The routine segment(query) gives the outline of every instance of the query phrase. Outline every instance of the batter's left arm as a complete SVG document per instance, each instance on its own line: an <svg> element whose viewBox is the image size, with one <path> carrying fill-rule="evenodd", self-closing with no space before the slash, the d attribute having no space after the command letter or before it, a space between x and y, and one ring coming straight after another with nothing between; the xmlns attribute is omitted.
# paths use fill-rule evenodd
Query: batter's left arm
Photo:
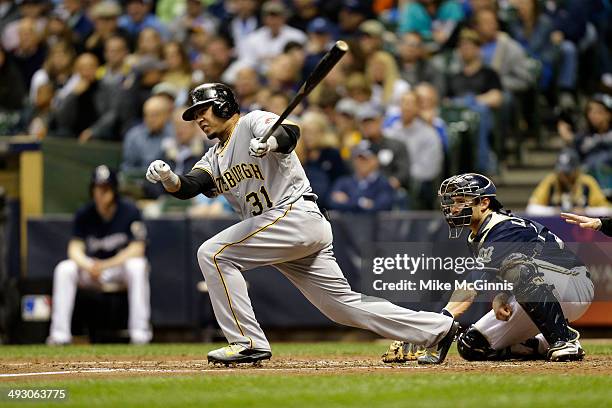
<svg viewBox="0 0 612 408"><path fill-rule="evenodd" d="M167 163L160 160L156 160L150 164L146 174L147 180L153 183L161 182L167 192L180 199L190 199L201 193L209 197L215 196L217 191L215 182L210 172L203 168L199 167L194 167L190 172L185 175L176 175L170 168Z"/></svg>

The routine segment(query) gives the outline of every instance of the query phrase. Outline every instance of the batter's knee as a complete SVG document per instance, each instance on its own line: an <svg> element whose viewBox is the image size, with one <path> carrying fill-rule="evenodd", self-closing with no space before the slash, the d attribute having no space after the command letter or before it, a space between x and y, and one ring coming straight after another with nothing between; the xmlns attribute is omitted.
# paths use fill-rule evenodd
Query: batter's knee
<svg viewBox="0 0 612 408"><path fill-rule="evenodd" d="M76 281L78 277L78 265L72 259L68 259L60 262L56 267L54 271L54 279L58 280L63 280L67 279Z"/></svg>
<svg viewBox="0 0 612 408"><path fill-rule="evenodd" d="M469 361L477 361L494 360L498 359L498 355L497 351L493 349L488 341L481 332L480 332L472 325L464 332L459 335L457 339L457 347L459 355L463 358Z"/></svg>
<svg viewBox="0 0 612 408"><path fill-rule="evenodd" d="M214 269L214 258L220 249L219 244L209 241L205 241L198 249L197 254L197 258L200 266L204 274L205 274L212 269Z"/></svg>

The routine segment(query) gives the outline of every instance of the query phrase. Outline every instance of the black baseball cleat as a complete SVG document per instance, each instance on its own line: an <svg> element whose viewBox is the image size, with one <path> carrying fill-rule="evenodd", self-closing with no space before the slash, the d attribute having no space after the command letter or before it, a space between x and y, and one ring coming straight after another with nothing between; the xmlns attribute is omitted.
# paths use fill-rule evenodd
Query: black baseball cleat
<svg viewBox="0 0 612 408"><path fill-rule="evenodd" d="M419 357L417 359L418 364L427 365L439 364L443 363L450 348L454 340L459 329L459 323L454 321L451 326L451 327L446 335L433 347L427 350L426 354Z"/></svg>
<svg viewBox="0 0 612 408"><path fill-rule="evenodd" d="M583 360L586 353L582 348L579 341L580 335L578 331L568 326L569 330L574 337L572 340L566 341L558 341L553 344L548 351L547 355L547 359L554 362L571 361L578 361Z"/></svg>
<svg viewBox="0 0 612 408"><path fill-rule="evenodd" d="M234 343L229 345L212 351L208 353L208 363L231 365L237 364L252 363L256 364L264 360L269 360L273 354L270 351L266 350L251 349L241 344Z"/></svg>

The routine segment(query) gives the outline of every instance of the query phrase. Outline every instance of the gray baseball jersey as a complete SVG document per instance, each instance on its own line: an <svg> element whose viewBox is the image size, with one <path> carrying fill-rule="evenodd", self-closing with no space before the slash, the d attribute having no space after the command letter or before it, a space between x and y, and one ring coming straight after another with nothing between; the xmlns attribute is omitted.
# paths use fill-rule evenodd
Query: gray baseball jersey
<svg viewBox="0 0 612 408"><path fill-rule="evenodd" d="M215 181L218 194L223 194L234 209L240 214L243 219L259 215L272 208L277 208L294 202L304 195L312 192L309 182L295 152L288 154L278 154L272 153L262 158L256 158L249 155L249 145L252 138L263 137L279 117L275 114L263 111L257 110L251 112L240 118L231 136L223 146L219 144L209 150L194 167L208 171Z"/></svg>
<svg viewBox="0 0 612 408"><path fill-rule="evenodd" d="M303 169L295 153L287 154L271 152L260 158L249 156L249 147L252 137L262 137L278 117L270 112L254 111L240 118L230 137L225 144L214 147L194 166L209 173L215 179L217 194L223 194L244 220L211 237L201 245L197 254L199 265L205 278L216 318L228 341L243 344L250 348L268 350L270 346L254 315L243 273L259 266L272 265L285 275L317 308L332 320L344 324L374 331L382 336L430 346L443 338L451 326L453 319L438 313L407 310L382 299L364 301L361 294L353 292L333 256L331 225L323 216L312 198L313 194Z"/></svg>

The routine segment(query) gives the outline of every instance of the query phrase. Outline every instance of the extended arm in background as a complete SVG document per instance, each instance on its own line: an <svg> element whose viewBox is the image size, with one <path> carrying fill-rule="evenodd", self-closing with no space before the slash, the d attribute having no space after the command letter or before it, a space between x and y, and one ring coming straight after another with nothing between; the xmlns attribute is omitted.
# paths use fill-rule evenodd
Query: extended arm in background
<svg viewBox="0 0 612 408"><path fill-rule="evenodd" d="M608 236L612 236L612 217L593 218L585 216L569 213L561 213L561 217L568 223L572 224L577 225L582 228L589 229L597 230Z"/></svg>

